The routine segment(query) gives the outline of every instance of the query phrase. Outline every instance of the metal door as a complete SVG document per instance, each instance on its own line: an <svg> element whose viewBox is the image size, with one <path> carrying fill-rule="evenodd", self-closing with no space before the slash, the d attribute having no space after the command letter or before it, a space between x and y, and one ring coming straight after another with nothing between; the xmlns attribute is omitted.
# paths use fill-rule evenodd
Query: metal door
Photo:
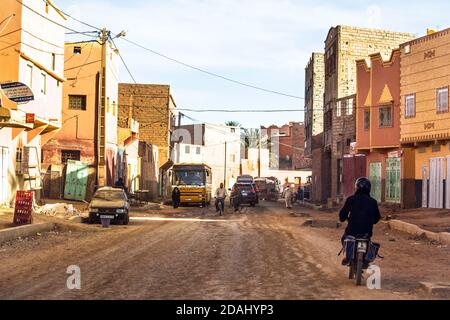
<svg viewBox="0 0 450 320"><path fill-rule="evenodd" d="M0 147L0 205L8 205L9 196L8 175L8 168L9 160L8 162L9 156L9 149L6 147Z"/></svg>
<svg viewBox="0 0 450 320"><path fill-rule="evenodd" d="M381 193L382 181L381 177L382 175L382 163L380 162L373 162L375 163L370 163L369 178L372 184L372 189L371 196L376 200L381 203L381 197L382 191Z"/></svg>
<svg viewBox="0 0 450 320"><path fill-rule="evenodd" d="M440 157L430 159L430 178L429 201L429 208L443 209L443 178L444 162L444 158Z"/></svg>
<svg viewBox="0 0 450 320"><path fill-rule="evenodd" d="M428 208L428 168L424 166L423 168L422 166L422 208Z"/></svg>
<svg viewBox="0 0 450 320"><path fill-rule="evenodd" d="M66 172L66 179L64 193L64 198L68 200L84 201L86 197L86 193L88 176L88 165L80 161L68 160Z"/></svg>
<svg viewBox="0 0 450 320"><path fill-rule="evenodd" d="M386 161L386 202L396 203L400 203L401 193L401 180L400 171L401 165L400 158L388 158Z"/></svg>
<svg viewBox="0 0 450 320"><path fill-rule="evenodd" d="M450 209L450 156L447 156L446 159L446 198L445 196L446 202L446 209Z"/></svg>

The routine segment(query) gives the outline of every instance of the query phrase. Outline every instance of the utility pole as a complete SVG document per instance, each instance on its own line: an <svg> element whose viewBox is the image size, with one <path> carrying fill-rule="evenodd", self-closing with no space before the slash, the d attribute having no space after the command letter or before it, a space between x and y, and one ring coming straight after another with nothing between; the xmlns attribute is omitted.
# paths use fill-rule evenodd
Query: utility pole
<svg viewBox="0 0 450 320"><path fill-rule="evenodd" d="M104 28L101 32L101 43L102 47L101 60L101 65L99 86L100 88L99 93L99 100L97 112L97 117L98 121L97 126L98 130L97 135L98 142L97 140L97 183L100 188L106 185L106 104L106 67L107 45L109 38L109 31Z"/></svg>
<svg viewBox="0 0 450 320"><path fill-rule="evenodd" d="M226 187L227 173L227 142L225 141L224 147L225 145L225 150L224 167L224 186L226 189L227 185Z"/></svg>
<svg viewBox="0 0 450 320"><path fill-rule="evenodd" d="M261 134L259 134L258 139L259 139L258 142L258 176L260 179L261 175Z"/></svg>

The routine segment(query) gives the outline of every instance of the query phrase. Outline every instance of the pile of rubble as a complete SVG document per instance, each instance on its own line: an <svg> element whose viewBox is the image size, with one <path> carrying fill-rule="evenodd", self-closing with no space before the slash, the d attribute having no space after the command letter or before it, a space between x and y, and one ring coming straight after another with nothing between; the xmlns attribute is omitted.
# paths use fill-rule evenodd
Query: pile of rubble
<svg viewBox="0 0 450 320"><path fill-rule="evenodd" d="M35 207L34 212L36 214L48 216L60 218L67 219L74 217L78 217L83 215L83 212L78 211L72 204L61 203L58 203L54 204L47 204L43 206Z"/></svg>

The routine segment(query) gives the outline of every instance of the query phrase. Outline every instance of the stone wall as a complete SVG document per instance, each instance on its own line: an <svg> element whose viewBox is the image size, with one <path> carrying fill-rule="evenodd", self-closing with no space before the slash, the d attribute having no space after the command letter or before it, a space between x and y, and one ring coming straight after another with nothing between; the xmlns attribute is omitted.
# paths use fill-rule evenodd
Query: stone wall
<svg viewBox="0 0 450 320"><path fill-rule="evenodd" d="M171 101L170 86L166 85L138 84L119 84L119 126L127 127L129 114L141 125L139 130L140 134L139 139L149 144L158 146L159 154L159 165L162 165L168 161L170 157L170 142L172 113L170 110Z"/></svg>
<svg viewBox="0 0 450 320"><path fill-rule="evenodd" d="M323 98L325 83L325 76L324 53L313 53L305 71L305 107L306 111L305 116L305 154L307 157L311 157L312 151L312 136L320 134L323 130Z"/></svg>

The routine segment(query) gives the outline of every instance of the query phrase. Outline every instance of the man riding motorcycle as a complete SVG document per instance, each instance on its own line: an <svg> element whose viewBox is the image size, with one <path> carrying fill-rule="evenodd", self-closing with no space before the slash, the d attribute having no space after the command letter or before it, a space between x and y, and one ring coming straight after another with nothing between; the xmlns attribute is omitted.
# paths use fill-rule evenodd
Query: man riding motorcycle
<svg viewBox="0 0 450 320"><path fill-rule="evenodd" d="M357 180L355 185L356 189L355 194L347 199L345 204L338 215L341 222L348 221L348 225L342 238L342 243L344 243L345 238L348 236L356 237L366 235L370 238L373 236L373 226L377 224L381 219L381 215L379 210L377 201L370 196L371 190L371 183L367 178L363 177ZM346 265L350 262L345 258L341 264Z"/></svg>

